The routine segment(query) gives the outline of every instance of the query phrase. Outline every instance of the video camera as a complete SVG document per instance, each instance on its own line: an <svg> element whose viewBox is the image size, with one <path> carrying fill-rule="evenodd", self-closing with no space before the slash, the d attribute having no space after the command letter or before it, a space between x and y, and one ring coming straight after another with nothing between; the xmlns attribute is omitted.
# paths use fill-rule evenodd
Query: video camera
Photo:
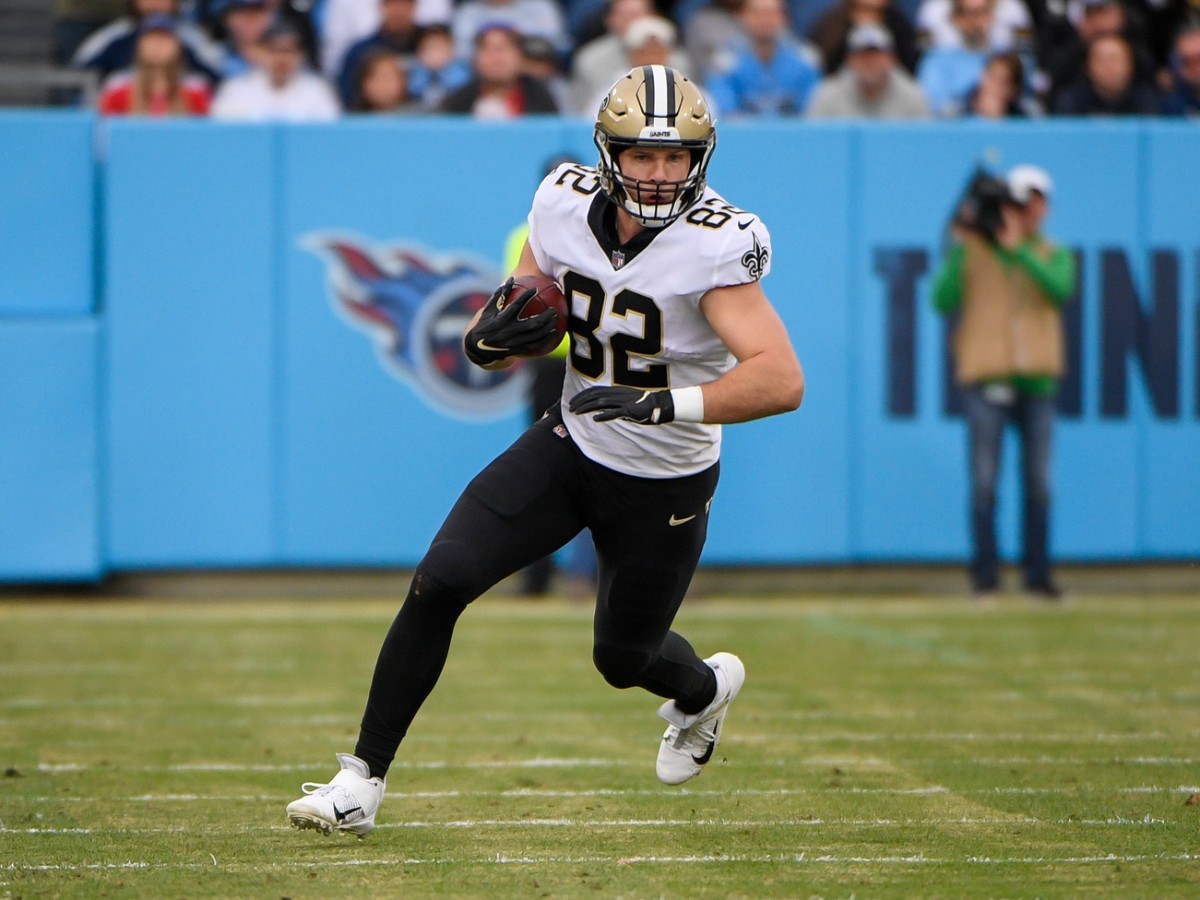
<svg viewBox="0 0 1200 900"><path fill-rule="evenodd" d="M1015 202L1005 180L993 174L981 165L977 164L956 206L950 224L976 232L993 244L998 243L998 235L1003 219L1003 204Z"/></svg>

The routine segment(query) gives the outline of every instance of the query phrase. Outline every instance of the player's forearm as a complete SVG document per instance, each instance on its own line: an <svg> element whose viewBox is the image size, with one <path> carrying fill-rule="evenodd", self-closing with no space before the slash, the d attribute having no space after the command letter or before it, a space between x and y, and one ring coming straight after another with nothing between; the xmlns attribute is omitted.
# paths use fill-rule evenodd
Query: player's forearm
<svg viewBox="0 0 1200 900"><path fill-rule="evenodd" d="M733 369L715 381L701 385L704 397L704 422L712 424L730 424L752 420L795 410L801 405L805 386L803 372L795 355L788 350L766 350L743 360Z"/></svg>

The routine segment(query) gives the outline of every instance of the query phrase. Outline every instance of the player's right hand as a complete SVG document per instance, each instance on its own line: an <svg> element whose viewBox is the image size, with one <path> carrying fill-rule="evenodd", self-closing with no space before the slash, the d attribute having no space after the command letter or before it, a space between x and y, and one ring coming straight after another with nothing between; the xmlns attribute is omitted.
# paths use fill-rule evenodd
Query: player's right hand
<svg viewBox="0 0 1200 900"><path fill-rule="evenodd" d="M549 309L525 319L519 317L525 305L536 293L536 288L529 288L514 298L507 299L515 280L510 277L496 289L483 308L480 318L464 335L464 352L470 361L482 367L506 360L510 357L532 352L543 346L555 329L556 313Z"/></svg>

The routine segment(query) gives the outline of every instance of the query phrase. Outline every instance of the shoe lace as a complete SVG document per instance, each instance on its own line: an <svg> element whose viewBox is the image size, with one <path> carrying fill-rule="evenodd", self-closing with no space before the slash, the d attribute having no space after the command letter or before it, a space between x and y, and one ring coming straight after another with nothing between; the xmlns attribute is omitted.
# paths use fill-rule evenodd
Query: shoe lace
<svg viewBox="0 0 1200 900"><path fill-rule="evenodd" d="M670 724L668 731L674 733L666 735L666 740L673 749L680 750L691 747L701 747L716 739L716 732L715 725L718 717L713 717L697 723L688 728L682 729Z"/></svg>
<svg viewBox="0 0 1200 900"><path fill-rule="evenodd" d="M322 783L304 782L301 787L303 793L307 795L316 794L320 796L325 796L340 790L344 794L348 794L344 786L331 783Z"/></svg>

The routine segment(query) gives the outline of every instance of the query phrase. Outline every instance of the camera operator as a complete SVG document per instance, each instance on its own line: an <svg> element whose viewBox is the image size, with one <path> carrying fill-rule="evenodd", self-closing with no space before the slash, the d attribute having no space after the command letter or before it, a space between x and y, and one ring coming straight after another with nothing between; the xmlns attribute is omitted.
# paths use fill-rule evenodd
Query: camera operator
<svg viewBox="0 0 1200 900"><path fill-rule="evenodd" d="M933 304L942 314L961 313L952 337L956 380L963 391L969 443L973 556L969 571L973 595L984 600L999 590L999 569L995 530L995 496L1004 428L1009 422L1016 426L1022 446L1023 498L1023 571L1025 591L1039 600L1061 600L1061 591L1054 580L1047 547L1050 498L1049 467L1055 396L1065 366L1060 306L1075 294L1076 276L1074 254L1045 237L1040 229L1049 209L1052 183L1048 173L1037 167L1023 164L1011 170L1004 180L976 176L950 230L957 241L947 254L934 280Z"/></svg>

